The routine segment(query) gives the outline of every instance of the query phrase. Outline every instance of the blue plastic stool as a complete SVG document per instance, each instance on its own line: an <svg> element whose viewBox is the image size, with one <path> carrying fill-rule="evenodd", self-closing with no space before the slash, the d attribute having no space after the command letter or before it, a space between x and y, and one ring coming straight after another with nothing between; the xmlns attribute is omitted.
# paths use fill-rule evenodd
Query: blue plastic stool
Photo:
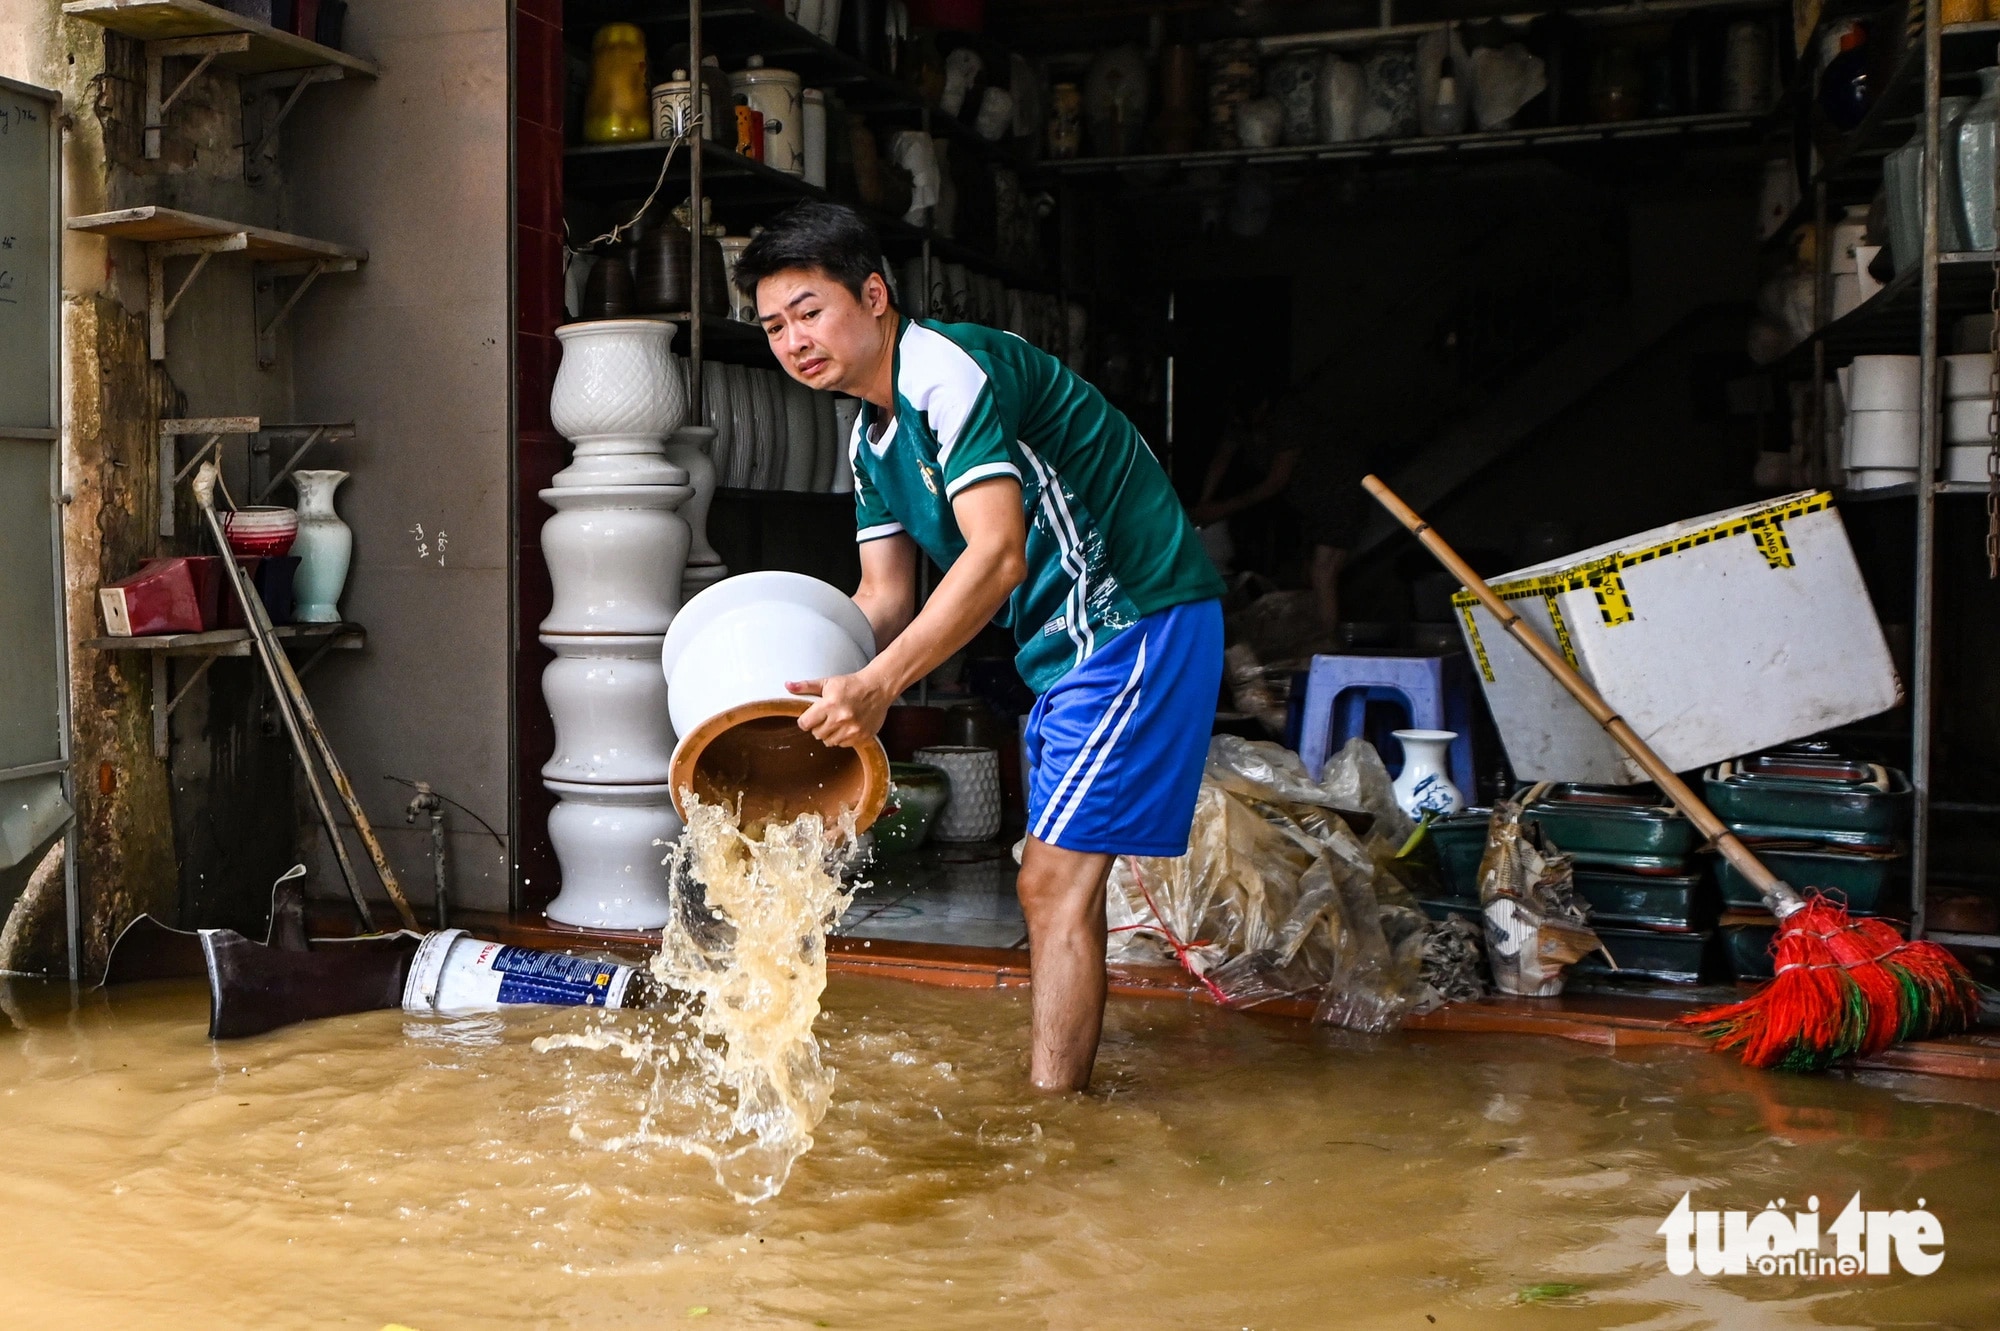
<svg viewBox="0 0 2000 1331"><path fill-rule="evenodd" d="M1299 751L1307 772L1317 779L1329 757L1353 737L1364 734L1368 702L1396 703L1408 713L1410 729L1450 730L1458 736L1449 747L1450 777L1468 803L1474 803L1476 790L1472 740L1474 717L1474 683L1469 658L1462 653L1443 655L1342 654L1313 656L1306 680Z"/></svg>

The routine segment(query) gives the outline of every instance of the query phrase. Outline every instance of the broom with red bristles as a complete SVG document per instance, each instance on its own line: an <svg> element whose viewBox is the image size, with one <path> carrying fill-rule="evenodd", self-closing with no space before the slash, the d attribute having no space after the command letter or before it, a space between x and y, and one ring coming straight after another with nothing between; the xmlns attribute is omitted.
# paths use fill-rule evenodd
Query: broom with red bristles
<svg viewBox="0 0 2000 1331"><path fill-rule="evenodd" d="M1933 942L1905 939L1882 920L1851 917L1844 905L1817 892L1804 896L1772 874L1547 641L1527 626L1415 511L1371 474L1361 484L1437 558L1634 759L1677 807L1758 890L1778 921L1774 979L1743 1001L1686 1015L1679 1021L1715 1039L1718 1050L1740 1050L1744 1063L1800 1071L1818 1070L1839 1059L1875 1054L1899 1042L1951 1033L1969 1027L1979 1008L1978 987L1958 961Z"/></svg>

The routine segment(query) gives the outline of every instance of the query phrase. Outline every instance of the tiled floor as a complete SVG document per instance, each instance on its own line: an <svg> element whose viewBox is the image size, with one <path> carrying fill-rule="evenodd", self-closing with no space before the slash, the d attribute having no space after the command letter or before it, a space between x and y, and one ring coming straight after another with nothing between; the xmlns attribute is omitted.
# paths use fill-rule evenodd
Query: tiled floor
<svg viewBox="0 0 2000 1331"><path fill-rule="evenodd" d="M861 872L864 883L835 932L843 936L993 948L1026 947L1026 929L1014 889L1016 869L1007 842L944 845L933 843L908 854L882 858Z"/></svg>

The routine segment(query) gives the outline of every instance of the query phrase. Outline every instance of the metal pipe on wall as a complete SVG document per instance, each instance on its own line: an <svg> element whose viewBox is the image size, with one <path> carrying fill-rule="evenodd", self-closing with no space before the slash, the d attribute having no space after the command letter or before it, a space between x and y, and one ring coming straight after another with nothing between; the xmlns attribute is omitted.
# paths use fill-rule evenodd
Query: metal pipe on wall
<svg viewBox="0 0 2000 1331"><path fill-rule="evenodd" d="M1929 852L1933 712L1934 708L1936 483L1939 455L1939 366L1937 353L1939 302L1939 187L1941 48L1941 0L1926 0L1924 7L1924 169L1921 173L1922 244L1919 342L1922 410L1919 419L1919 465L1915 489L1916 559L1914 602L1910 780L1913 788L1911 843L1912 937L1922 937L1925 925Z"/></svg>
<svg viewBox="0 0 2000 1331"><path fill-rule="evenodd" d="M703 312L704 300L703 251L704 247L703 172L705 139L708 132L706 114L720 114L719 108L702 113L702 0L690 0L688 21L690 104L695 110L696 132L689 141L689 192L691 251L689 270L689 304L688 383L691 419L702 420L703 404Z"/></svg>

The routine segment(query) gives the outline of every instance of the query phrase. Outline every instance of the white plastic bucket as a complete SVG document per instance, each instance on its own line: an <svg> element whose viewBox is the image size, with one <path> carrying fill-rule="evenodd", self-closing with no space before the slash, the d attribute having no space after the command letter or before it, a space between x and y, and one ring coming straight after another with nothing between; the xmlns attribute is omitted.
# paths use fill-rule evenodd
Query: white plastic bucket
<svg viewBox="0 0 2000 1331"><path fill-rule="evenodd" d="M477 1011L515 1004L622 1007L635 967L475 939L459 928L430 932L420 944L410 968L403 999L404 1010L415 1013Z"/></svg>

